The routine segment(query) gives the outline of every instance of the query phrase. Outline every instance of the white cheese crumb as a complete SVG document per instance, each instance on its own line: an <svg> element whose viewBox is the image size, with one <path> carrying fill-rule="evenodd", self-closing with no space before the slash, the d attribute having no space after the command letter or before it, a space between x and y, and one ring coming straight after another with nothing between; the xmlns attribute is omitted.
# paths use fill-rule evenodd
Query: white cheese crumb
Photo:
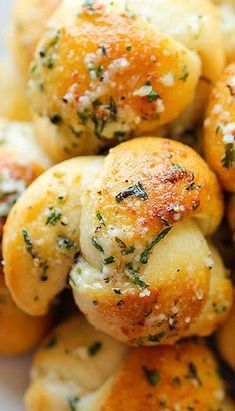
<svg viewBox="0 0 235 411"><path fill-rule="evenodd" d="M150 296L151 295L151 291L150 290L146 288L146 289L140 292L139 297L142 298L147 297L145 296Z"/></svg>
<svg viewBox="0 0 235 411"><path fill-rule="evenodd" d="M214 261L210 255L209 257L205 258L204 263L206 267L211 268L213 267L214 263Z"/></svg>
<svg viewBox="0 0 235 411"><path fill-rule="evenodd" d="M174 84L174 77L173 73L169 73L161 77L161 82L167 87L172 87Z"/></svg>

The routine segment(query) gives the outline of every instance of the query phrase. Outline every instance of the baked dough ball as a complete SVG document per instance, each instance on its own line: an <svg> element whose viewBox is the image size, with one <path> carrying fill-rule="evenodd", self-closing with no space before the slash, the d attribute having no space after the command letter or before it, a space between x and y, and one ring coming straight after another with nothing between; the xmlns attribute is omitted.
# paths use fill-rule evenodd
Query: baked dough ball
<svg viewBox="0 0 235 411"><path fill-rule="evenodd" d="M226 53L227 62L233 62L235 59L235 34L234 30L235 24L235 4L234 0L213 0L215 4L217 4L218 5L221 18L221 25L224 36L225 47Z"/></svg>
<svg viewBox="0 0 235 411"><path fill-rule="evenodd" d="M235 64L232 64L227 67L222 76L214 88L211 95L207 112L207 116L205 121L204 136L204 152L206 160L212 168L217 174L225 190L235 192L235 124L234 120L235 112Z"/></svg>
<svg viewBox="0 0 235 411"><path fill-rule="evenodd" d="M17 305L25 312L32 315L42 315L46 313L54 297L63 290L66 285L68 273L77 257L80 247L79 241L80 231L81 200L83 192L93 181L103 162L103 158L97 156L72 159L49 169L28 188L12 210L5 227L3 243L4 251L6 282ZM25 277L27 287L23 286L23 277ZM18 270L19 265L22 269L20 276Z"/></svg>
<svg viewBox="0 0 235 411"><path fill-rule="evenodd" d="M234 234L235 232L235 195L233 195L230 200L229 202L228 209L228 220L231 228Z"/></svg>
<svg viewBox="0 0 235 411"><path fill-rule="evenodd" d="M0 88L1 92L0 109L0 116L2 116L12 120L23 121L30 120L31 116L31 112L29 102L26 96L25 86L21 79L14 63L10 59L6 59L0 62Z"/></svg>
<svg viewBox="0 0 235 411"><path fill-rule="evenodd" d="M1 143L0 148L0 257L1 255L1 245L4 225L9 212L13 205L26 188L45 168L36 160L36 142L33 143L32 130L28 125L13 123L0 118L0 139ZM39 318L31 317L22 312L13 302L7 289L4 280L2 269L0 269L0 355L11 355L20 354L29 351L39 343L49 328L52 318L51 314ZM18 275L22 273L19 265L17 265ZM29 156L25 153L32 147L32 150ZM35 160L32 159L35 153Z"/></svg>
<svg viewBox="0 0 235 411"><path fill-rule="evenodd" d="M225 323L219 331L217 335L217 345L223 359L235 370L235 305L230 315Z"/></svg>
<svg viewBox="0 0 235 411"><path fill-rule="evenodd" d="M224 388L217 371L218 366L213 356L206 346L200 343L186 342L171 347L139 348L128 350L122 344L115 341L106 335L96 331L82 317L77 316L68 320L54 330L35 355L31 372L32 382L26 393L25 400L27 411L72 411L135 411L139 410L148 411L156 411L164 409L179 409L183 411L191 409L199 409L203 411L210 409L223 409Z"/></svg>
<svg viewBox="0 0 235 411"><path fill-rule="evenodd" d="M196 334L207 334L224 319L231 305L232 291L222 263L216 253L212 256L213 251L205 238L216 230L223 213L223 206L220 189L214 173L210 171L205 162L190 148L174 141L158 138L143 138L126 142L112 150L106 159L92 157L73 159L55 166L34 182L17 203L10 215L5 229L4 242L4 254L6 282L16 303L29 314L40 315L46 312L53 298L65 287L68 273L73 263L77 261L70 275L70 281L77 304L97 328L131 345L167 343L195 333L189 331L191 326L197 329ZM197 321L205 308L205 319L196 327ZM213 302L213 309L218 315L206 315ZM18 275L16 261L22 268L21 276ZM217 303L224 306L223 312L217 307Z"/></svg>
<svg viewBox="0 0 235 411"><path fill-rule="evenodd" d="M134 135L142 135L178 117L192 101L200 75L208 93L208 83L214 82L218 77L223 67L223 49L216 8L207 1L190 1L186 3L181 0L175 1L146 1L144 7L142 1L130 1L126 7L126 1L112 2L106 0L90 2L66 0L57 10L48 24L48 29L39 42L31 68L30 93L33 107L39 117L35 120L41 142L57 161L78 154L97 153L103 148L117 143ZM172 18L177 20L178 26L173 30Z"/></svg>
<svg viewBox="0 0 235 411"><path fill-rule="evenodd" d="M61 1L62 0L15 0L13 4L11 23L8 32L8 41L16 64L24 83L28 78L28 70L34 51L46 25L47 21Z"/></svg>

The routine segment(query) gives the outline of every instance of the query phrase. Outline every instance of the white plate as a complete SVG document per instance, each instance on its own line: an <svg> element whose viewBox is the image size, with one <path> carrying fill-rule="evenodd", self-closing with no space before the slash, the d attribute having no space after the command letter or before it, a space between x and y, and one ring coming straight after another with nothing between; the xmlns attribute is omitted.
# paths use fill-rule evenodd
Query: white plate
<svg viewBox="0 0 235 411"><path fill-rule="evenodd" d="M31 359L30 356L25 357L9 359L5 358L0 358L0 411L24 411L22 400L25 389L28 384L28 380L29 368ZM9 0L0 0L0 55L2 55L4 50L3 41L3 36L4 28L8 19L9 12L11 1Z"/></svg>

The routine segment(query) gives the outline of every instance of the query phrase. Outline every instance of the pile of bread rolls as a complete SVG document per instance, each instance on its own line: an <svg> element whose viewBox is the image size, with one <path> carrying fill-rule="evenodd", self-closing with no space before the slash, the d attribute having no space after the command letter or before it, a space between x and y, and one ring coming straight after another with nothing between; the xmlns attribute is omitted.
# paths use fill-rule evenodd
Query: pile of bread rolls
<svg viewBox="0 0 235 411"><path fill-rule="evenodd" d="M0 63L0 86L3 94L0 104L0 224L2 266L0 276L0 355L17 355L36 350L31 370L31 381L25 395L26 411L235 411L230 381L225 382L218 370L222 360L230 370L235 370L235 320L233 284L235 225L235 0L15 0L6 35L8 54ZM226 246L217 239L226 236Z"/></svg>

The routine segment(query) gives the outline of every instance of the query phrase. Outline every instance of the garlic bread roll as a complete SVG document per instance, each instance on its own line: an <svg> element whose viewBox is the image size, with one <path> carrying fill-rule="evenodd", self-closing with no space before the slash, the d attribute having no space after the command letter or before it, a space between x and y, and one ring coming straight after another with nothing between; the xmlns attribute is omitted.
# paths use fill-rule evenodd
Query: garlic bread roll
<svg viewBox="0 0 235 411"><path fill-rule="evenodd" d="M182 0L148 0L144 2L137 0L111 2L107 0L85 3L80 0L74 2L66 0L48 23L48 35L42 38L31 67L32 73L31 91L34 108L37 114L34 121L41 142L57 161L78 154L96 153L103 148L115 144L134 135L144 135L162 125L171 122L171 126L167 130L173 135L177 135L201 120L211 86L218 78L224 66L224 47L217 8L209 0L190 0L186 2ZM174 47L170 51L157 29L185 48L185 58L190 61L181 64L181 74L177 73L177 58L170 62L161 55L163 48L172 54ZM46 138L49 129L51 138ZM103 30L99 32L101 21ZM197 54L193 56L189 50ZM151 35L151 41L146 39ZM66 70L63 69L66 60ZM78 37L72 36L76 32Z"/></svg>
<svg viewBox="0 0 235 411"><path fill-rule="evenodd" d="M223 203L220 188L214 174L196 152L180 143L160 138L143 138L126 142L111 150L105 161L99 157L76 158L60 164L49 170L33 183L13 208L6 225L3 244L6 281L14 300L22 310L32 315L41 315L45 313L56 295L66 286L68 273L75 262L69 281L73 289L77 304L97 328L131 345L169 343L183 337L194 324L198 334L204 334L207 327L211 330L224 319L231 305L231 283L226 278L226 273L220 258L213 259L211 248L205 237L213 233L220 222L223 214ZM222 289L219 297L226 307L224 315L214 317L207 315L211 301L217 293L217 285ZM197 320L207 304L200 326L196 327ZM22 268L21 276L18 275L16 261Z"/></svg>
<svg viewBox="0 0 235 411"><path fill-rule="evenodd" d="M213 261L210 248L203 235L209 235L214 231L222 215L222 205L218 183L215 176L204 162L193 150L179 143L158 138L143 138L121 144L109 153L95 185L85 194L81 220L81 254L70 275L70 281L77 304L93 325L114 337L131 345L150 345L158 343L170 343L182 337L196 321L208 299ZM225 297L227 310L231 307L231 285L225 278L224 268L221 273L222 279L225 283ZM196 333L204 332L204 325L198 329Z"/></svg>
<svg viewBox="0 0 235 411"><path fill-rule="evenodd" d="M234 62L235 58L235 34L234 30L235 24L235 4L234 0L213 0L215 4L217 4L219 9L221 21L221 27L224 35L224 39L226 54L227 62L229 63Z"/></svg>
<svg viewBox="0 0 235 411"><path fill-rule="evenodd" d="M40 118L36 120L39 125L39 136L43 145L53 154L45 136L46 131L50 129L60 148L60 153L56 153L56 161L79 154L97 153L101 149L117 143L134 135L142 135L176 118L192 101L201 71L201 62L198 56L168 35L160 32L153 22L149 22L141 15L139 9L135 14L125 6L125 2L112 2L106 0L90 2L65 0L48 23L48 29L40 41L31 64L29 90L33 107Z"/></svg>
<svg viewBox="0 0 235 411"><path fill-rule="evenodd" d="M211 95L204 125L204 152L206 160L214 171L216 172L225 190L232 192L235 192L235 123L234 119L235 113L235 65L231 64L226 69L214 88Z"/></svg>
<svg viewBox="0 0 235 411"><path fill-rule="evenodd" d="M80 249L79 239L80 231L81 198L84 191L92 182L103 161L102 157L87 157L73 159L50 168L29 187L12 210L5 227L3 243L5 266L6 281L14 300L21 309L31 315L42 315L47 312L54 297L65 288L68 273L72 266ZM27 287L23 286L23 277L28 285ZM18 270L19 265L22 269L20 276Z"/></svg>
<svg viewBox="0 0 235 411"><path fill-rule="evenodd" d="M7 118L11 120L23 121L27 121L31 119L31 111L29 102L26 96L26 88L18 72L14 62L7 58L7 59L0 61L0 87L2 96L0 102L0 115Z"/></svg>
<svg viewBox="0 0 235 411"><path fill-rule="evenodd" d="M44 167L36 159L32 159L34 153L36 149L36 145L32 138L32 129L26 125L16 123L12 123L4 119L0 119L0 137L1 141L0 152L0 193L1 197L0 202L0 256L2 247L1 244L5 221L12 207L26 188L37 177L44 171ZM39 318L31 317L22 312L14 303L11 298L4 281L3 271L1 267L0 272L0 355L13 355L25 353L33 349L41 340L47 332L52 321L52 315L51 313ZM16 263L18 275L21 276L21 267ZM34 146L34 148L28 156L25 152Z"/></svg>
<svg viewBox="0 0 235 411"><path fill-rule="evenodd" d="M232 368L235 370L235 305L230 315L225 323L219 331L217 335L217 345L219 350L222 357L230 366Z"/></svg>
<svg viewBox="0 0 235 411"><path fill-rule="evenodd" d="M12 15L10 26L8 30L8 42L14 59L22 79L23 83L27 82L28 76L28 69L36 46L46 26L47 21L61 1L62 0L15 0L13 4Z"/></svg>
<svg viewBox="0 0 235 411"><path fill-rule="evenodd" d="M26 411L73 411L135 411L139 410L148 411L155 411L165 409L179 409L183 411L191 409L199 409L203 411L210 409L223 409L224 388L217 371L218 366L213 356L206 346L201 343L185 342L171 347L139 348L128 350L120 343L101 333L94 330L80 315L68 320L54 330L38 351L34 359L31 374L32 380L25 396Z"/></svg>

